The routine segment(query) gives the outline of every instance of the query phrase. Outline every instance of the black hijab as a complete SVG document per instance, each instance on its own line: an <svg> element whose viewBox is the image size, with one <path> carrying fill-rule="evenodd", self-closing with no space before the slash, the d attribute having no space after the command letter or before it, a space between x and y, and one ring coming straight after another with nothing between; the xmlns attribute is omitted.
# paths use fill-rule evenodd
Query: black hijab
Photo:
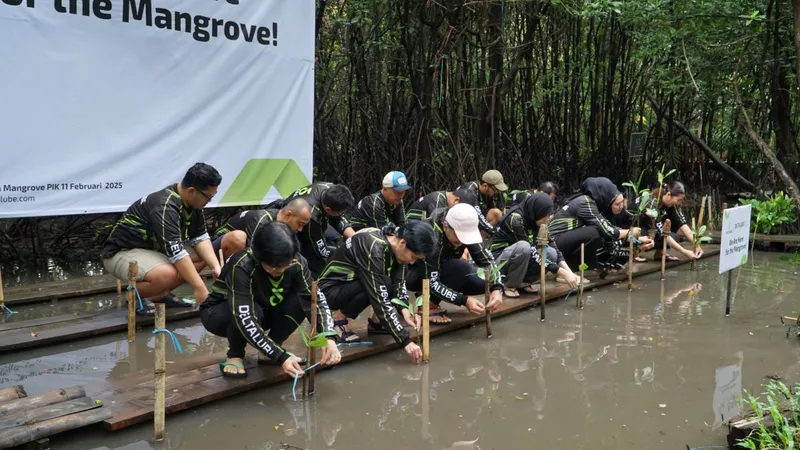
<svg viewBox="0 0 800 450"><path fill-rule="evenodd" d="M589 195L596 203L599 211L608 219L612 219L614 215L611 209L611 205L616 197L622 195L616 185L610 179L603 177L590 177L585 180L582 186L583 193Z"/></svg>
<svg viewBox="0 0 800 450"><path fill-rule="evenodd" d="M552 214L554 210L554 204L549 195L541 192L531 195L523 200L520 204L516 205L509 209L502 221L501 224L516 211L519 211L523 218L526 229L534 229L538 228L535 222Z"/></svg>

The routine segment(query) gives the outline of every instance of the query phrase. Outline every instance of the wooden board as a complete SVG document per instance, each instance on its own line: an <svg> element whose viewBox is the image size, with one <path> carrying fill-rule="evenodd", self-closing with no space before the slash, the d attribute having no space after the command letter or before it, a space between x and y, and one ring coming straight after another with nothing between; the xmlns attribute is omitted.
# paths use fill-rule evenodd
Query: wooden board
<svg viewBox="0 0 800 450"><path fill-rule="evenodd" d="M112 333L127 330L127 310L118 310L97 316L85 317L77 317L73 320L60 322L57 327L40 328L41 325L14 328L7 331L0 331L0 354L20 350L40 347L68 342L84 338ZM192 308L169 308L167 312L167 321L172 322L199 317L199 310ZM137 327L151 327L154 322L154 317L136 316Z"/></svg>
<svg viewBox="0 0 800 450"><path fill-rule="evenodd" d="M249 373L246 379L228 379L221 376L218 363L224 360L225 354L201 356L190 362L168 366L166 412L170 414L258 388L290 380L278 367L256 365L253 350L249 349L245 367ZM111 409L113 417L103 422L108 430L119 430L153 419L153 382L152 367L132 373L97 392L88 394L101 400ZM390 336L378 335L364 339L374 342L372 346L343 347L343 364L392 350L399 347ZM450 312L451 324L431 326L431 336L442 335L484 321L486 317L472 315L462 309ZM493 314L494 319L530 308L539 303L539 296L526 296L516 298L506 298L498 311ZM553 283L547 291L547 302L563 299L569 291L569 287L561 283ZM634 265L634 275L639 276L660 271L660 262L649 262ZM588 284L586 290L626 280L627 274L623 272ZM285 344L286 349L297 354L303 349L295 332ZM366 336L366 320L351 321L350 329L362 337ZM705 258L720 254L717 246L706 246ZM666 267L674 267L689 262L682 260L678 262L668 262ZM437 355L431 354L431 360L435 361ZM193 364L198 366L187 371ZM326 366L317 370L328 370Z"/></svg>
<svg viewBox="0 0 800 450"><path fill-rule="evenodd" d="M116 292L116 278L112 275L106 274L95 276L82 276L67 280L38 283L19 286L7 287L4 290L6 306L10 306L85 296ZM210 271L204 270L200 275L206 278L210 277Z"/></svg>
<svg viewBox="0 0 800 450"><path fill-rule="evenodd" d="M757 243L774 243L795 244L800 245L800 235L766 235L755 233L755 239ZM719 243L721 234L721 231L711 231L712 242ZM753 236L751 233L750 238L752 243Z"/></svg>

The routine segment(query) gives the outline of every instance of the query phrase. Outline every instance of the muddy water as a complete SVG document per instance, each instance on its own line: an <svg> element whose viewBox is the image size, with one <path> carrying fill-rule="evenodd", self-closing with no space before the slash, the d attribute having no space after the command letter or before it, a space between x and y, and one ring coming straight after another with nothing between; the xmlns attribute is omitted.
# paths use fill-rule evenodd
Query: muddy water
<svg viewBox="0 0 800 450"><path fill-rule="evenodd" d="M741 268L733 277L734 298L732 316L724 317L726 277L717 275L715 261L703 261L694 273L684 266L670 272L663 284L656 275L636 279L636 289L629 294L624 285L588 292L584 311L575 310L574 298L549 305L546 323L538 322L539 310L527 311L494 321L494 337L488 341L481 326L434 339L429 365L413 367L399 350L319 374L316 395L310 402L293 401L288 383L264 389L167 417L168 439L157 448L338 449L518 449L541 448L574 449L674 449L703 446L722 446L725 442L724 420L737 412L736 399L744 389L758 391L766 376L778 375L788 382L800 381L800 341L780 324L779 316L797 314L800 282L796 267L778 260L778 254L755 254L756 267ZM131 369L126 342L96 340L0 358L0 384L23 383L30 393L78 383L89 384L119 377ZM54 438L54 449L152 449L150 424L111 434L100 430L84 430ZM173 327L188 354L223 352L225 344L189 325ZM137 338L137 365L153 364L147 356L153 342L145 334Z"/></svg>
<svg viewBox="0 0 800 450"><path fill-rule="evenodd" d="M61 281L78 277L101 275L105 273L105 269L100 261L71 261L55 258L47 258L38 263L23 264L4 262L0 264L2 272L4 286L9 287L53 281Z"/></svg>

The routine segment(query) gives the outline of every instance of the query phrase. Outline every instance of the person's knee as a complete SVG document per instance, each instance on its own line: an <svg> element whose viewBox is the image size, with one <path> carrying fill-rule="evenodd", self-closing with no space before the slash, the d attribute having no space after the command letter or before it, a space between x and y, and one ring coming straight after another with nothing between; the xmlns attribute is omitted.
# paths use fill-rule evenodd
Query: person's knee
<svg viewBox="0 0 800 450"><path fill-rule="evenodd" d="M153 291L172 290L184 282L174 265L170 264L160 264L145 274L144 281L151 283L154 287Z"/></svg>
<svg viewBox="0 0 800 450"><path fill-rule="evenodd" d="M501 210L496 208L493 208L487 211L486 219L492 226L496 226L500 221L503 215Z"/></svg>
<svg viewBox="0 0 800 450"><path fill-rule="evenodd" d="M548 246L546 250L546 256L548 261L556 261L558 257L558 254L554 247L550 247Z"/></svg>
<svg viewBox="0 0 800 450"><path fill-rule="evenodd" d="M247 235L244 231L238 230L234 230L224 235L221 244L224 256L227 257L240 250L244 249L247 244Z"/></svg>
<svg viewBox="0 0 800 450"><path fill-rule="evenodd" d="M526 241L519 241L513 245L512 259L525 259L530 257L531 251L531 244Z"/></svg>

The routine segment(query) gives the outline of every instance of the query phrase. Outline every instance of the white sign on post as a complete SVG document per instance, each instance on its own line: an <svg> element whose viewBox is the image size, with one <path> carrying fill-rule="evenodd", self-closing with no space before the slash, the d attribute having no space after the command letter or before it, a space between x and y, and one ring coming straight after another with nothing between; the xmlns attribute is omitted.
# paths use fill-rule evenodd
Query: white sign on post
<svg viewBox="0 0 800 450"><path fill-rule="evenodd" d="M719 268L719 274L727 272L747 262L749 247L749 236L751 220L751 205L746 205L724 210L723 214Z"/></svg>

